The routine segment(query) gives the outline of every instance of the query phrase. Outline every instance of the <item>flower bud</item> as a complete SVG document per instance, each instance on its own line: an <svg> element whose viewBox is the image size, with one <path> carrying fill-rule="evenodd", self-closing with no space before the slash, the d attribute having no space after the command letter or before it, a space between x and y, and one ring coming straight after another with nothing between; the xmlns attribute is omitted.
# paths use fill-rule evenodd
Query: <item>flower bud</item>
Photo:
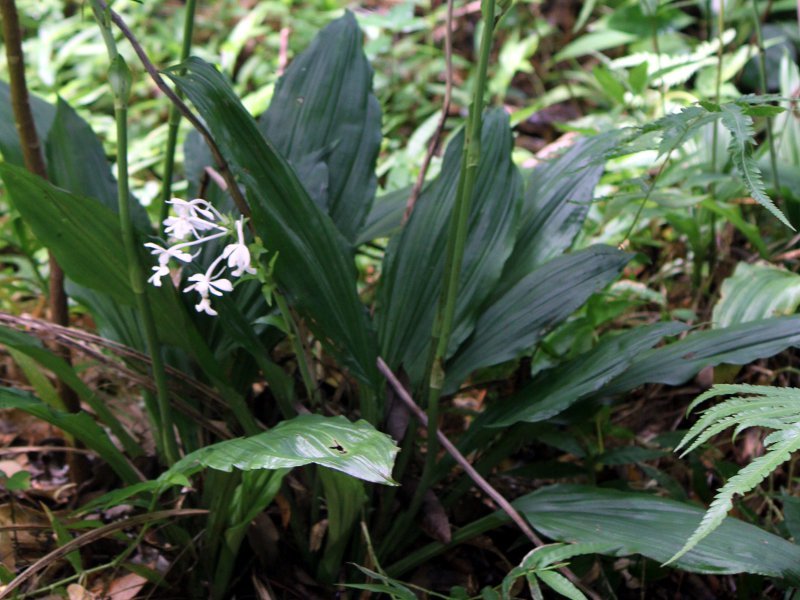
<svg viewBox="0 0 800 600"><path fill-rule="evenodd" d="M108 71L108 76L112 91L116 99L126 106L129 98L132 85L132 78L131 73L124 59L121 55L117 54L111 62Z"/></svg>

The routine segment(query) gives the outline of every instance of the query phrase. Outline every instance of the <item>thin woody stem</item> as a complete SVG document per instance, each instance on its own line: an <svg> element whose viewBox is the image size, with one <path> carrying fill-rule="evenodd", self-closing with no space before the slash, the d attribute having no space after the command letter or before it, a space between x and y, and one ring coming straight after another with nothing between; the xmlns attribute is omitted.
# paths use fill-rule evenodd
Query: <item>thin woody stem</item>
<svg viewBox="0 0 800 600"><path fill-rule="evenodd" d="M14 0L0 0L0 15L2 19L8 69L10 94L15 123L19 138L25 166L30 172L46 180L48 179L47 171L29 100L25 71L25 67L18 14ZM51 321L58 325L65 326L69 325L69 317L67 296L64 289L64 274L54 255L48 249L48 256L50 276L48 290ZM80 483L90 477L90 469L85 457L76 454L70 456L70 475L74 482ZM80 400L77 394L60 380L57 380L57 391L67 411L75 413L81 411ZM70 351L59 344L55 350L67 364L71 362Z"/></svg>
<svg viewBox="0 0 800 600"><path fill-rule="evenodd" d="M484 491L511 519L531 542L537 547L543 545L544 543L520 514L504 497L481 476L457 448L438 428L435 428L436 436L443 447L464 470L480 489ZM403 386L382 358L378 358L377 363L378 369L386 378L400 399L424 426L428 427L428 418L424 411L416 404L409 393Z"/></svg>

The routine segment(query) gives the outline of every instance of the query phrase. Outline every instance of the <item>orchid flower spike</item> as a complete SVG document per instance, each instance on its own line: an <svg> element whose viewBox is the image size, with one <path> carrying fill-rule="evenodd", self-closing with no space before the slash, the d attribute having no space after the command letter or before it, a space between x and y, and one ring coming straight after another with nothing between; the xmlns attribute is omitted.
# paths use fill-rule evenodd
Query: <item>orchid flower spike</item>
<svg viewBox="0 0 800 600"><path fill-rule="evenodd" d="M184 263L189 263L200 254L200 250L194 255L187 251L189 248L206 244L214 240L232 235L231 227L232 219L224 217L206 200L198 198L189 201L173 198L169 202L172 206L175 215L164 220L165 230L177 242L167 247L151 242L144 244L157 259L157 265L152 267L153 274L146 281L159 288L162 284L162 278L169 275L169 263L171 259ZM252 259L244 236L244 219L240 218L235 223L236 241L225 246L221 254L214 259L204 273L195 273L188 278L189 284L182 290L186 293L197 292L199 296L199 302L194 306L197 311L213 316L218 314L211 304L211 296L220 296L233 290L233 284L225 275L226 268L230 270L230 275L237 278L247 274L257 273L251 263ZM181 241L188 237L194 238L187 241Z"/></svg>

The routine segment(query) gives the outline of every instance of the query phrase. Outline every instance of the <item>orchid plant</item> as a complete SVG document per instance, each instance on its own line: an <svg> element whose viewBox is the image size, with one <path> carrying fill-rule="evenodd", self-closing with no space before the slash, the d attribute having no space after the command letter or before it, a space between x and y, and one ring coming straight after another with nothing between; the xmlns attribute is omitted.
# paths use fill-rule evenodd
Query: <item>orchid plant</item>
<svg viewBox="0 0 800 600"><path fill-rule="evenodd" d="M196 310L215 317L218 313L211 305L211 295L220 296L234 289L231 280L224 276L227 268L231 277L237 278L257 274L251 263L250 250L245 241L243 216L235 220L221 213L205 199L197 198L188 201L173 197L169 202L175 214L163 220L164 230L168 235L172 245L162 246L152 241L144 244L157 259L158 264L152 267L152 273L147 282L160 288L162 278L170 274L169 264L171 259L188 264L200 255L201 248L192 255L187 249L198 248L212 241L230 236L235 238L234 242L226 245L221 254L212 261L204 272L191 275L187 280L193 283L184 288L184 292L198 292L200 301L194 306Z"/></svg>

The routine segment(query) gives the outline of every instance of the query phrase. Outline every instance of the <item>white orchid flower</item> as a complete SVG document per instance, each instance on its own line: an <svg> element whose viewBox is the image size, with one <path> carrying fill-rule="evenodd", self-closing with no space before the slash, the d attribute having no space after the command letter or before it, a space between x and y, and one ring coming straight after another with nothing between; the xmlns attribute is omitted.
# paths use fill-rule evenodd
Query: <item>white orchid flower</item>
<svg viewBox="0 0 800 600"><path fill-rule="evenodd" d="M180 249L181 245L172 247L166 248L152 242L144 243L145 247L152 249L151 254L158 257L159 266L166 266L171 257L187 263L192 261L193 256L190 254L181 250Z"/></svg>
<svg viewBox="0 0 800 600"><path fill-rule="evenodd" d="M232 269L232 275L236 277L241 277L244 273L255 274L256 270L251 265L251 258L249 250L245 242L243 231L243 218L236 221L237 237L237 243L227 245L223 251L222 258L227 258L228 262L228 267Z"/></svg>
<svg viewBox="0 0 800 600"><path fill-rule="evenodd" d="M172 245L165 247L152 242L144 244L157 259L157 266L152 267L153 274L146 281L159 288L162 284L162 278L170 274L169 263L171 259L188 264L200 254L200 246L209 242L232 235L230 227L232 219L224 216L206 200L199 198L188 200L173 198L169 202L173 207L174 215L164 220L165 231L174 239ZM191 275L188 279L189 284L183 289L184 293L197 292L199 300L194 308L213 317L218 314L211 304L211 296L219 297L234 290L232 282L224 276L227 269L234 278L257 273L251 264L252 257L246 243L243 227L245 219L241 218L235 222L236 241L225 246L221 254L214 259L205 272ZM197 252L192 255L190 248L198 246ZM180 241L188 237L189 241Z"/></svg>
<svg viewBox="0 0 800 600"><path fill-rule="evenodd" d="M211 307L209 296L205 296L201 298L199 303L195 305L196 312L204 312L211 316L215 316L219 313Z"/></svg>
<svg viewBox="0 0 800 600"><path fill-rule="evenodd" d="M201 199L196 199L189 201L174 198L168 202L173 205L176 215L175 217L170 217L164 220L165 232L169 234L176 239L183 240L190 234L197 238L201 237L198 232L225 229L213 222L222 216L209 203Z"/></svg>
<svg viewBox="0 0 800 600"><path fill-rule="evenodd" d="M150 278L146 281L156 287L162 287L161 278L169 275L169 268L164 264L159 264L161 265L152 267L153 273Z"/></svg>
<svg viewBox="0 0 800 600"><path fill-rule="evenodd" d="M205 273L198 273L190 276L188 280L194 283L185 288L183 292L197 291L201 297L208 297L209 293L218 296L222 296L224 292L229 292L233 290L233 286L229 280L224 278L214 279L210 273L211 269Z"/></svg>

